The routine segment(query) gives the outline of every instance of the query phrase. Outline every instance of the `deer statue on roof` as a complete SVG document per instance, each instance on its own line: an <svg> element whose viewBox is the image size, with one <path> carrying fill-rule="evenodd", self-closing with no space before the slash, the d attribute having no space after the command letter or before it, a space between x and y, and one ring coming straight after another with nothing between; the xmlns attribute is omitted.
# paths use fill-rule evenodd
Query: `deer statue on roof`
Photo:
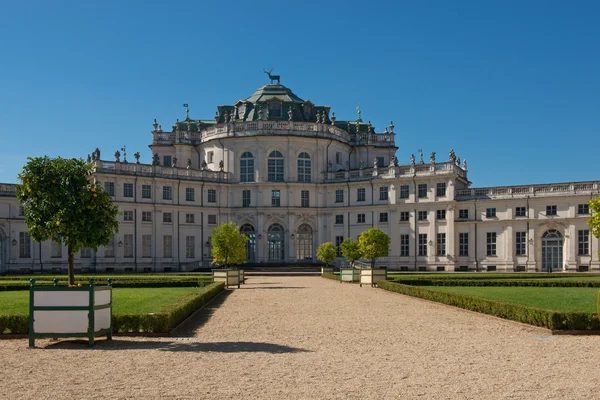
<svg viewBox="0 0 600 400"><path fill-rule="evenodd" d="M271 82L272 85L274 80L278 81L277 82L277 84L280 84L280 76L278 75L271 75L271 73L273 69L272 68L268 71L267 72L264 68L263 70L265 74L266 73L268 75Z"/></svg>

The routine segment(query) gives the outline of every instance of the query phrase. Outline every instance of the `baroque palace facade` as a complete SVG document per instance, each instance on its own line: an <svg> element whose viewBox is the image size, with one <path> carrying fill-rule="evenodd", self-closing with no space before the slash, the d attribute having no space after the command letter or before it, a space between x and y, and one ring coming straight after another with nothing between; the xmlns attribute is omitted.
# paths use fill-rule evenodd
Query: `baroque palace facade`
<svg viewBox="0 0 600 400"><path fill-rule="evenodd" d="M378 265L401 271L600 271L598 255L600 241L592 236L587 224L589 199L599 194L599 181L481 188L470 188L466 160L462 164L452 150L445 161L437 160L434 152L425 160L411 156L409 164L399 165L395 156L397 148L393 123L379 133L359 115L355 121L338 121L329 106L318 106L295 95L289 88L272 81L245 100L219 107L212 120L192 120L186 108L186 120L176 122L168 132L154 121L152 135L152 164L139 164L139 152L130 163L116 151L114 160L102 159L97 148L90 159L95 169L95 179L101 182L123 213L119 215L120 231L111 244L94 252L87 249L74 257L79 272L145 272L186 271L210 265L210 231L219 224L233 220L249 238L247 249L248 263L270 265L316 262L316 247L327 240L337 245L346 237L356 238L371 226L381 228L392 238L389 257L378 260ZM65 247L56 242L32 243L12 184L0 184L0 273L41 272L48 273L66 270L67 256Z"/></svg>

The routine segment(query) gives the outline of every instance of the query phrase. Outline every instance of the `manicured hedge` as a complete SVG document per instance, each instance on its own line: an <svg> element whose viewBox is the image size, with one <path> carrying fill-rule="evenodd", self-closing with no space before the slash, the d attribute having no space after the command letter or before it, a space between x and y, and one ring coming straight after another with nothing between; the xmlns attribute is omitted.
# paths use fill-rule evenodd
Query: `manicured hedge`
<svg viewBox="0 0 600 400"><path fill-rule="evenodd" d="M324 278L335 280L339 281L340 279L338 274L330 273L325 273L321 275Z"/></svg>
<svg viewBox="0 0 600 400"><path fill-rule="evenodd" d="M595 313L571 313L540 309L521 305L507 303L460 294L443 292L386 281L379 281L378 286L383 289L411 296L430 300L457 307L490 315L555 330L600 330L600 321Z"/></svg>
<svg viewBox="0 0 600 400"><path fill-rule="evenodd" d="M224 290L224 282L216 282L207 286L196 296L186 302L177 305L167 312L151 314L113 314L113 332L156 333L169 333L182 322L218 294ZM7 331L11 334L28 334L28 315L0 315L0 333Z"/></svg>
<svg viewBox="0 0 600 400"><path fill-rule="evenodd" d="M402 284L416 286L513 286L536 287L600 287L600 281L585 281L563 280L549 280L541 279L537 280L517 279L491 279L487 280L481 279L426 279L422 278L418 279L414 278L412 279L396 278L392 281Z"/></svg>
<svg viewBox="0 0 600 400"><path fill-rule="evenodd" d="M208 276L200 278L196 277L177 280L173 279L162 280L156 279L147 280L141 279L131 279L129 280L115 279L111 285L116 288L148 288L171 287L203 287L212 282L212 278ZM0 291L29 290L30 285L28 281L15 281L15 282L0 284ZM49 286L54 285L52 281L36 279L35 286ZM107 285L107 280L97 279L94 284L101 285ZM87 284L88 280L75 279L77 283ZM59 280L58 285L63 286L67 284L67 280Z"/></svg>
<svg viewBox="0 0 600 400"><path fill-rule="evenodd" d="M485 272L473 273L463 273L459 272L447 273L424 273L416 272L408 273L404 272L400 273L393 271L387 273L396 280L400 279L405 280L418 279L453 280L457 279L464 280L485 280L500 279L504 280L539 279L555 279L579 277L583 279L594 277L600 277L600 274L592 273L523 273L519 272L503 273L498 274Z"/></svg>

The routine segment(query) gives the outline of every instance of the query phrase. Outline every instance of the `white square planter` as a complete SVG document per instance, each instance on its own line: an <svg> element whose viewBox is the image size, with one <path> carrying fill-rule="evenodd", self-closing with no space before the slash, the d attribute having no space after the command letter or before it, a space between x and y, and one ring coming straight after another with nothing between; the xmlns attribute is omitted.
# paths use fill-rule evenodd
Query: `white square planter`
<svg viewBox="0 0 600 400"><path fill-rule="evenodd" d="M228 288L230 286L235 286L240 287L240 270L226 269L213 269L212 272L213 282L225 282L225 286ZM243 277L243 271L242 274Z"/></svg>
<svg viewBox="0 0 600 400"><path fill-rule="evenodd" d="M353 268L341 268L340 271L340 282L349 282L351 283L360 281L361 270Z"/></svg>
<svg viewBox="0 0 600 400"><path fill-rule="evenodd" d="M373 269L360 269L360 286L362 287L363 284L370 284L372 287L375 286L378 281L387 280L387 269L383 268L377 268Z"/></svg>

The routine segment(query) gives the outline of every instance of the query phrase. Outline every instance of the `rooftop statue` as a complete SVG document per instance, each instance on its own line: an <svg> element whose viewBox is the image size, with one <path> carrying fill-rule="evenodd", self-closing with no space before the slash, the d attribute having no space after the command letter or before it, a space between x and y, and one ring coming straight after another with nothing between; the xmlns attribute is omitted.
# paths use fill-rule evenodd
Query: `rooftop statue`
<svg viewBox="0 0 600 400"><path fill-rule="evenodd" d="M114 153L115 159L116 162L120 162L120 157L121 155L119 151L118 150Z"/></svg>
<svg viewBox="0 0 600 400"><path fill-rule="evenodd" d="M431 164L435 164L435 160L436 152L431 152L430 157L430 162Z"/></svg>
<svg viewBox="0 0 600 400"><path fill-rule="evenodd" d="M455 163L455 162L457 158L453 149L451 151L450 149L449 156L449 161L453 163Z"/></svg>
<svg viewBox="0 0 600 400"><path fill-rule="evenodd" d="M467 171L467 161L465 158L463 162L462 169L465 171Z"/></svg>
<svg viewBox="0 0 600 400"><path fill-rule="evenodd" d="M413 166L415 163L415 158L414 154L411 154L410 158L410 162Z"/></svg>
<svg viewBox="0 0 600 400"><path fill-rule="evenodd" d="M154 153L153 157L152 158L152 165L159 166L160 164L160 159L158 153Z"/></svg>
<svg viewBox="0 0 600 400"><path fill-rule="evenodd" d="M140 158L140 154L141 153L138 152L134 153L134 157L136 160L136 164L140 164L139 160Z"/></svg>
<svg viewBox="0 0 600 400"><path fill-rule="evenodd" d="M263 70L265 74L266 73L268 75L271 82L272 85L274 80L278 81L277 82L277 84L280 84L280 76L278 75L271 75L271 73L273 69L272 68L268 71L267 72L264 68Z"/></svg>

